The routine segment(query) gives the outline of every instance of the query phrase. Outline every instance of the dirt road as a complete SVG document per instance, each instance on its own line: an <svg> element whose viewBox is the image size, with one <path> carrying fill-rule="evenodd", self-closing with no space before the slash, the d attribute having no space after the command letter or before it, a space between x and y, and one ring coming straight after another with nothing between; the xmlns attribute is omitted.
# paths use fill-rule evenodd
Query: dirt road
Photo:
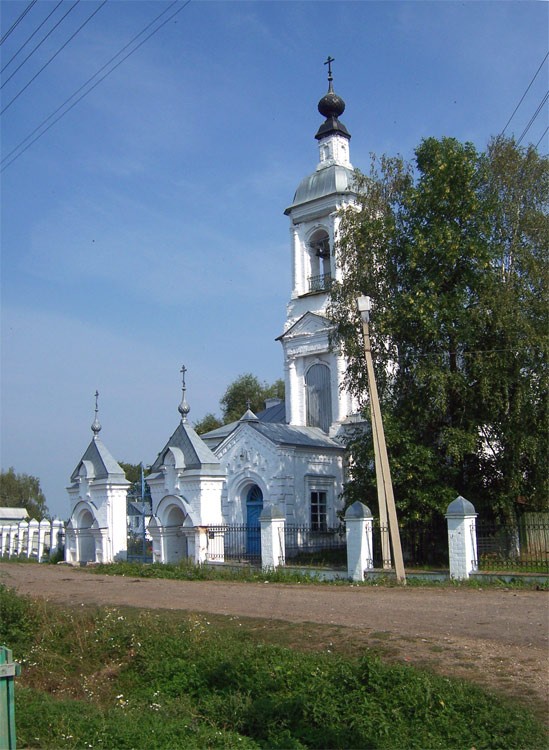
<svg viewBox="0 0 549 750"><path fill-rule="evenodd" d="M67 604L93 604L170 609L301 623L313 623L345 629L358 646L380 646L392 658L430 666L440 672L465 677L526 700L529 695L538 706L547 701L549 666L549 593L540 591L502 590L473 590L442 588L398 588L307 585L254 584L157 580L98 575L65 566L0 563L0 582L29 595Z"/></svg>

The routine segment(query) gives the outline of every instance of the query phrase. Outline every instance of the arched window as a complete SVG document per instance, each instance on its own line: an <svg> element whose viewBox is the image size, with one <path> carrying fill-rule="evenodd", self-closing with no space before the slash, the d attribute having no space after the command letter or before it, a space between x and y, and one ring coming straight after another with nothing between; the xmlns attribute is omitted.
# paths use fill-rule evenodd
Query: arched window
<svg viewBox="0 0 549 750"><path fill-rule="evenodd" d="M260 487L256 485L252 485L248 491L246 500L248 505L254 505L258 504L262 505L263 499L263 495L262 491Z"/></svg>
<svg viewBox="0 0 549 750"><path fill-rule="evenodd" d="M331 384L330 370L327 365L318 363L311 366L305 376L306 394L307 416L307 426L318 427L328 433L332 421Z"/></svg>
<svg viewBox="0 0 549 750"><path fill-rule="evenodd" d="M331 281L330 247L329 236L325 230L319 230L314 233L309 242L309 246L311 275L308 279L308 292L321 292L325 291L329 288Z"/></svg>

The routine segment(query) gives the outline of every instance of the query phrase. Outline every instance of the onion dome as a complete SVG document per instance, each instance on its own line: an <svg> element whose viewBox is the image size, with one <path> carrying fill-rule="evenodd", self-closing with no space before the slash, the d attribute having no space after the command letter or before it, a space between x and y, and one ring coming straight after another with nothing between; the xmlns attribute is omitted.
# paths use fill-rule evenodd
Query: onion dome
<svg viewBox="0 0 549 750"><path fill-rule="evenodd" d="M329 91L325 96L321 98L318 104L318 110L324 117L328 118L333 117L337 118L345 111L345 101L333 91L332 80L329 83Z"/></svg>
<svg viewBox="0 0 549 750"><path fill-rule="evenodd" d="M91 425L91 429L94 434L94 437L97 437L98 433L100 432L102 428L97 416L98 412L98 400L99 394L96 389L95 396L95 418L93 424Z"/></svg>
<svg viewBox="0 0 549 750"><path fill-rule="evenodd" d="M324 63L328 65L328 91L320 100L318 104L318 111L326 118L325 122L321 125L315 137L318 141L323 138L332 133L338 133L349 139L351 137L345 126L338 119L345 109L345 103L343 99L333 91L333 78L331 68L331 63L335 60L329 56L326 62Z"/></svg>
<svg viewBox="0 0 549 750"><path fill-rule="evenodd" d="M178 411L180 414L182 423L187 423L187 416L190 411L190 407L186 400L186 395L185 397L186 390L185 379L185 375L187 368L183 365L180 371L182 375L182 398L180 403L178 407Z"/></svg>

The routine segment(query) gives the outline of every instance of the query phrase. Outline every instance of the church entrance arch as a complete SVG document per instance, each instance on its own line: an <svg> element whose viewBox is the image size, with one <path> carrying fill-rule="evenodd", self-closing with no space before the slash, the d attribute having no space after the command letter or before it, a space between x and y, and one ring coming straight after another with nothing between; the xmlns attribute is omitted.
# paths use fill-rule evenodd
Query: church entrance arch
<svg viewBox="0 0 549 750"><path fill-rule="evenodd" d="M248 555L257 556L261 555L261 544L260 515L263 509L263 493L260 487L254 484L248 489L246 497L246 526L247 530L246 545L246 551Z"/></svg>
<svg viewBox="0 0 549 750"><path fill-rule="evenodd" d="M183 532L182 527L186 517L186 513L178 505L172 505L165 514L163 532L164 530L165 552L164 561L168 563L178 562L182 559L187 557L187 539Z"/></svg>

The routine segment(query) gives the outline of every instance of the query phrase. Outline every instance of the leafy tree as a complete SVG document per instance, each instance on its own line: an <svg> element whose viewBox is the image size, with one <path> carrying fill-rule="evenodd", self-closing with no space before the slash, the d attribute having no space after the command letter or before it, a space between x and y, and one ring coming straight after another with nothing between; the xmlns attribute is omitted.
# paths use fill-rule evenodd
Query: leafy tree
<svg viewBox="0 0 549 750"><path fill-rule="evenodd" d="M200 435L215 429L219 428L223 424L221 420L212 413L208 413L200 420L193 425L196 432Z"/></svg>
<svg viewBox="0 0 549 750"><path fill-rule="evenodd" d="M490 218L491 274L487 275L483 296L478 304L478 349L487 353L484 358L471 362L479 394L479 422L486 450L481 454L480 473L491 478L489 489L509 505L518 498L527 503L526 507L532 509L546 508L549 489L546 461L549 454L548 371L548 308L549 266L548 262L549 230L547 207L549 196L549 167L547 158L541 158L533 147L518 150L513 141L500 138L491 141L485 157L486 177L485 198L489 206Z"/></svg>
<svg viewBox="0 0 549 750"><path fill-rule="evenodd" d="M333 286L330 307L339 343L349 358L348 387L361 396L367 387L355 300L363 292L374 299L372 334L396 496L402 515L422 518L442 510L458 491L478 506L509 514L518 496L525 496L532 508L546 504L547 486L543 457L547 455L547 239L548 162L531 149L521 150L511 141L496 138L482 155L473 146L448 138L424 140L416 151L416 173L399 159L374 159L369 177L358 175L359 205L343 211L338 251L344 281ZM351 499L361 494L373 503L373 466L369 441L355 438L352 445L354 460L348 492Z"/></svg>
<svg viewBox="0 0 549 750"><path fill-rule="evenodd" d="M119 464L123 470L125 474L127 480L133 484L140 483L141 481L141 464L134 464L120 461Z"/></svg>
<svg viewBox="0 0 549 750"><path fill-rule="evenodd" d="M151 500L150 489L146 483L142 487L142 465L123 462L119 462L120 466L124 470L126 478L131 484L128 493L128 501L140 501L144 491L144 500L150 502ZM147 470L147 466L144 469L144 475L146 476Z"/></svg>
<svg viewBox="0 0 549 750"><path fill-rule="evenodd" d="M16 474L12 466L6 471L0 472L0 506L5 507L9 507L26 508L30 517L39 521L49 516L49 512L46 504L46 498L40 486L40 482L38 478L27 474Z"/></svg>
<svg viewBox="0 0 549 750"><path fill-rule="evenodd" d="M240 376L232 383L228 387L220 401L222 409L224 423L235 421L241 418L248 407L255 412L263 411L265 399L270 398L284 398L284 382L280 379L271 385L260 382L256 376L248 373Z"/></svg>

